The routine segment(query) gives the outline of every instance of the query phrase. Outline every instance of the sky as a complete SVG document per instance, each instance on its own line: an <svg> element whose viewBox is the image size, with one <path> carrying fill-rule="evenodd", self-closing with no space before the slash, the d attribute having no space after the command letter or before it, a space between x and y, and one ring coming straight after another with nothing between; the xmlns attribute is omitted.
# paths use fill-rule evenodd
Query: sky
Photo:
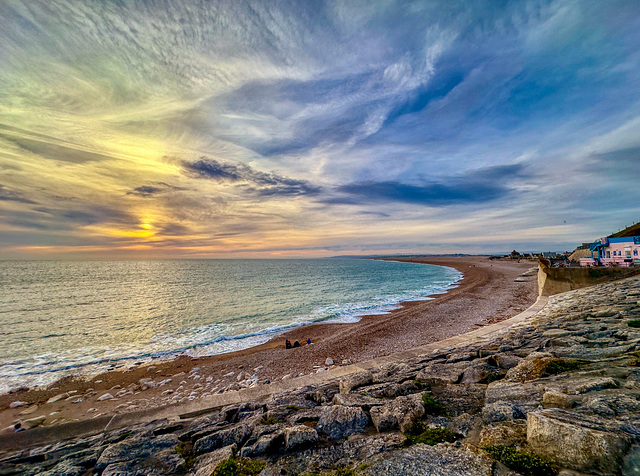
<svg viewBox="0 0 640 476"><path fill-rule="evenodd" d="M317 257L347 254L470 253L569 250L640 220L640 3L636 0L465 1L174 0L1 0L0 5L0 259Z"/></svg>

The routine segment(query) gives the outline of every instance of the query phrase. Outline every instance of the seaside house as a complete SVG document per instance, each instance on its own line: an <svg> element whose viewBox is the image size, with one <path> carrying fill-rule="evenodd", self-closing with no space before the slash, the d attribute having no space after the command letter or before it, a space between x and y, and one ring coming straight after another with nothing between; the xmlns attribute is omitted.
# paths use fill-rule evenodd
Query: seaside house
<svg viewBox="0 0 640 476"><path fill-rule="evenodd" d="M640 265L640 236L629 236L625 237L607 237L601 238L590 245L591 257L580 257L580 266L594 266L599 265L628 267L634 265Z"/></svg>

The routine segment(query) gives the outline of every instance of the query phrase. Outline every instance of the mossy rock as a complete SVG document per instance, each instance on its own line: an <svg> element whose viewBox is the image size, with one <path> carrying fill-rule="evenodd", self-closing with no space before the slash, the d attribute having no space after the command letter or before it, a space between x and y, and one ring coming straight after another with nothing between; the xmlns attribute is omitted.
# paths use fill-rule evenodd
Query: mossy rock
<svg viewBox="0 0 640 476"><path fill-rule="evenodd" d="M420 443L426 444L432 446L440 443L447 442L452 443L464 437L463 435L447 428L440 427L432 428L425 427L424 423L420 422L416 422L405 434L405 440L404 445L409 446Z"/></svg>
<svg viewBox="0 0 640 476"><path fill-rule="evenodd" d="M497 445L483 448L486 451L496 460L500 462L510 469L519 473L524 476L554 476L558 473L553 467L550 462L538 456L517 450L513 447Z"/></svg>
<svg viewBox="0 0 640 476"><path fill-rule="evenodd" d="M633 320L627 321L627 325L630 327L635 328L640 328L640 319L635 319Z"/></svg>
<svg viewBox="0 0 640 476"><path fill-rule="evenodd" d="M425 411L425 414L429 415L438 416L443 416L448 414L446 407L432 396L426 393L422 395L422 399Z"/></svg>
<svg viewBox="0 0 640 476"><path fill-rule="evenodd" d="M221 462L214 470L212 476L254 476L259 474L263 470L266 465L264 462L256 461L246 458L235 458L231 457Z"/></svg>

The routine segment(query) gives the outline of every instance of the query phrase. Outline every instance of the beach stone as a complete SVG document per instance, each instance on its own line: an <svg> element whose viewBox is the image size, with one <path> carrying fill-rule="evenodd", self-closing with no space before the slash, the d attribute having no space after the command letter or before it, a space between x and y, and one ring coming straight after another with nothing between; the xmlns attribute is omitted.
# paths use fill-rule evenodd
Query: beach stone
<svg viewBox="0 0 640 476"><path fill-rule="evenodd" d="M371 372L367 371L362 371L350 375L340 380L339 387L340 393L350 393L353 389L367 385L373 383L373 377Z"/></svg>
<svg viewBox="0 0 640 476"><path fill-rule="evenodd" d="M334 365L334 361L329 356L325 361L325 365L327 366L331 366Z"/></svg>
<svg viewBox="0 0 640 476"><path fill-rule="evenodd" d="M221 430L208 436L206 436L195 441L194 448L194 454L200 454L205 453L221 447L233 445L239 446L252 434L252 430L247 424L241 424L233 427Z"/></svg>
<svg viewBox="0 0 640 476"><path fill-rule="evenodd" d="M15 401L11 403L10 402L9 408L17 408L22 406L27 405L27 402L21 401Z"/></svg>
<svg viewBox="0 0 640 476"><path fill-rule="evenodd" d="M587 421L580 420L577 415L560 410L545 410L538 412L530 412L527 417L527 441L532 450L537 454L551 460L564 467L579 471L592 472L599 474L610 474L619 472L625 455L629 449L633 440L631 436L622 432L606 431L606 424L594 429L594 420Z"/></svg>
<svg viewBox="0 0 640 476"><path fill-rule="evenodd" d="M300 425L284 429L285 447L287 451L311 446L317 443L318 439L318 432L314 429L304 425Z"/></svg>
<svg viewBox="0 0 640 476"><path fill-rule="evenodd" d="M101 396L97 398L97 401L102 401L115 398L114 397L114 396L109 393L106 393Z"/></svg>
<svg viewBox="0 0 640 476"><path fill-rule="evenodd" d="M322 413L317 425L317 430L333 439L342 439L352 434L362 432L369 422L369 418L365 412L358 406L353 407L341 405L333 405L328 407L323 408Z"/></svg>
<svg viewBox="0 0 640 476"><path fill-rule="evenodd" d="M276 432L260 436L253 443L247 442L241 451L241 457L249 457L262 456L266 454L278 453L280 449L285 443L284 431L278 430Z"/></svg>
<svg viewBox="0 0 640 476"><path fill-rule="evenodd" d="M392 431L398 429L404 432L418 419L422 417L425 413L424 405L422 401L422 394L406 396L397 397L395 400L384 405L372 408L370 412L371 419L375 427L378 432Z"/></svg>
<svg viewBox="0 0 640 476"><path fill-rule="evenodd" d="M55 396L48 399L46 403L51 404L49 403L54 403L60 400L67 398L69 395L69 393L62 393L64 394L59 394Z"/></svg>
<svg viewBox="0 0 640 476"><path fill-rule="evenodd" d="M41 425L45 423L46 417L43 415L30 419L24 420L22 423L22 427L25 429L29 429L34 428Z"/></svg>

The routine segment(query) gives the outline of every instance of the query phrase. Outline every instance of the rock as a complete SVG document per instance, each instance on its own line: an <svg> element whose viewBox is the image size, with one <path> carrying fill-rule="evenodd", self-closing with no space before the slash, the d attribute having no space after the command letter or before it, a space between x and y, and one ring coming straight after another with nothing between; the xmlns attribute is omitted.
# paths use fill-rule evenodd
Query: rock
<svg viewBox="0 0 640 476"><path fill-rule="evenodd" d="M431 364L419 372L416 376L416 380L421 383L431 386L441 386L449 384L455 384L459 383L462 377L464 370L458 366L451 364ZM467 361L461 363L468 365Z"/></svg>
<svg viewBox="0 0 640 476"><path fill-rule="evenodd" d="M533 352L524 359L519 362L516 366L508 370L504 381L517 382L526 382L535 379L540 378L546 368L554 359L553 355L549 353Z"/></svg>
<svg viewBox="0 0 640 476"><path fill-rule="evenodd" d="M480 431L478 447L483 447L496 445L511 446L520 446L526 442L527 432L527 425L523 420L518 422L509 422L493 423L486 426Z"/></svg>
<svg viewBox="0 0 640 476"><path fill-rule="evenodd" d="M318 435L315 429L302 425L300 425L284 429L285 447L287 451L311 446L318 442Z"/></svg>
<svg viewBox="0 0 640 476"><path fill-rule="evenodd" d="M106 393L99 397L98 397L97 401L102 401L115 398L110 393Z"/></svg>
<svg viewBox="0 0 640 476"><path fill-rule="evenodd" d="M474 453L465 446L457 447L442 444L434 446L429 446L421 444L391 453L383 459L378 459L366 469L366 474L372 476L378 475L391 476L422 476L426 475L439 476L475 476L495 474L492 468L492 463L488 458L484 458Z"/></svg>
<svg viewBox="0 0 640 476"><path fill-rule="evenodd" d="M54 403L60 400L67 398L69 395L69 393L62 393L64 394L59 394L55 396L48 399L46 403L51 404L49 403Z"/></svg>
<svg viewBox="0 0 640 476"><path fill-rule="evenodd" d="M259 436L257 440L250 445L248 441L241 451L241 457L249 457L262 456L266 454L278 453L281 447L285 442L284 431L275 431L277 432Z"/></svg>
<svg viewBox="0 0 640 476"><path fill-rule="evenodd" d="M45 423L46 417L43 415L30 419L24 420L22 423L22 427L25 429L29 429L34 428L41 425Z"/></svg>
<svg viewBox="0 0 640 476"><path fill-rule="evenodd" d="M202 456L197 459L194 469L194 476L211 476L219 463L233 456L236 450L236 445L230 445L215 450Z"/></svg>
<svg viewBox="0 0 640 476"><path fill-rule="evenodd" d="M626 476L640 476L640 445L634 445L625 457L623 463L622 475Z"/></svg>
<svg viewBox="0 0 640 476"><path fill-rule="evenodd" d="M86 473L87 469L84 467L75 465L69 461L62 461L49 470L43 472L39 472L37 476L80 476Z"/></svg>
<svg viewBox="0 0 640 476"><path fill-rule="evenodd" d="M366 411L375 406L380 406L386 404L385 400L370 397L356 394L337 394L333 396L332 405L339 405L351 407L360 407Z"/></svg>
<svg viewBox="0 0 640 476"><path fill-rule="evenodd" d="M341 405L334 405L323 408L322 413L317 425L317 430L336 440L345 438L352 434L362 432L369 422L369 418L360 407L352 407Z"/></svg>
<svg viewBox="0 0 640 476"><path fill-rule="evenodd" d="M214 449L232 445L241 446L244 441L251 435L252 430L247 424L241 424L230 428L224 429L210 435L196 440L194 446L194 454L200 454L212 451Z"/></svg>
<svg viewBox="0 0 640 476"><path fill-rule="evenodd" d="M9 408L17 408L22 406L27 405L27 402L21 401L15 401L11 403L10 402Z"/></svg>
<svg viewBox="0 0 640 476"><path fill-rule="evenodd" d="M334 365L334 361L329 357L325 360L325 366L330 366Z"/></svg>
<svg viewBox="0 0 640 476"><path fill-rule="evenodd" d="M570 396L564 393L556 391L548 391L543 394L542 401L545 408L551 407L562 408L572 408L575 404L574 399Z"/></svg>
<svg viewBox="0 0 640 476"><path fill-rule="evenodd" d="M99 472L105 470L108 466L123 463L125 467L119 466L112 468L114 471L117 467L124 471L129 461L139 466L151 456L163 450L173 450L178 442L178 438L174 435L170 434L162 435L152 438L147 434L143 434L127 438L122 441L112 444L103 451L95 465L95 469Z"/></svg>
<svg viewBox="0 0 640 476"><path fill-rule="evenodd" d="M340 380L339 387L339 392L345 394L350 393L353 389L367 385L371 384L373 381L373 377L370 371L363 371L356 373L352 374Z"/></svg>
<svg viewBox="0 0 640 476"><path fill-rule="evenodd" d="M532 450L537 454L553 461L560 465L574 470L604 474L618 473L622 465L623 459L629 448L633 439L630 435L621 432L606 431L606 424L598 428L593 421L580 420L578 415L560 410L546 410L529 413L527 419L527 440Z"/></svg>
<svg viewBox="0 0 640 476"><path fill-rule="evenodd" d="M422 400L422 394L416 395L402 396L382 406L372 408L370 412L372 422L378 432L390 431L398 429L404 432L418 419L422 417L425 413L424 406Z"/></svg>

